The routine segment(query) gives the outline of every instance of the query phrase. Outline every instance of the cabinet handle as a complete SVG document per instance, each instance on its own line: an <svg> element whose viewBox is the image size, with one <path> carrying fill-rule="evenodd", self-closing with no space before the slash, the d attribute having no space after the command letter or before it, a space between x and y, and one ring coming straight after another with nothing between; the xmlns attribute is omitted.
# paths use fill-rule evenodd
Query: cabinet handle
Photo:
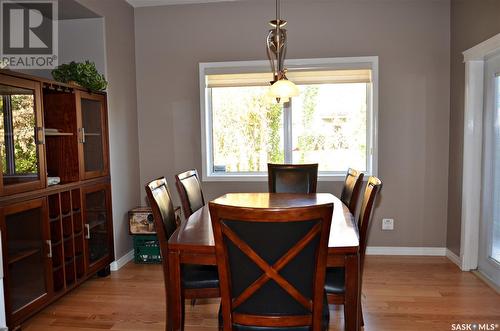
<svg viewBox="0 0 500 331"><path fill-rule="evenodd" d="M37 142L37 145L41 145L45 144L45 128L43 127L36 127Z"/></svg>
<svg viewBox="0 0 500 331"><path fill-rule="evenodd" d="M86 239L90 239L90 226L87 222L87 224L85 224L86 233L85 238Z"/></svg>
<svg viewBox="0 0 500 331"><path fill-rule="evenodd" d="M79 142L83 144L85 143L85 130L82 126L82 128L79 128L80 135L80 139Z"/></svg>
<svg viewBox="0 0 500 331"><path fill-rule="evenodd" d="M52 245L51 240L46 240L46 242L49 248L49 252L47 256L48 258L52 258Z"/></svg>

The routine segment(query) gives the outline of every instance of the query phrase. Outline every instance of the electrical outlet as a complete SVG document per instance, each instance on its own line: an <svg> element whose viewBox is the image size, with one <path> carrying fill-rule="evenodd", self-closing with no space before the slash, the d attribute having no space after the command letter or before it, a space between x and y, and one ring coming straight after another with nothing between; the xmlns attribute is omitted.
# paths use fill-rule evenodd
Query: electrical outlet
<svg viewBox="0 0 500 331"><path fill-rule="evenodd" d="M382 219L382 230L394 230L394 219L387 218L383 218L385 219Z"/></svg>

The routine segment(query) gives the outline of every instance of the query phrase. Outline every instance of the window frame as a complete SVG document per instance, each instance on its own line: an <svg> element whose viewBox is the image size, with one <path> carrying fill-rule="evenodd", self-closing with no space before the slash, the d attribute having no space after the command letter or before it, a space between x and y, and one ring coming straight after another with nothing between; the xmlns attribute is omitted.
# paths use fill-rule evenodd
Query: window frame
<svg viewBox="0 0 500 331"><path fill-rule="evenodd" d="M213 71L247 72L269 70L269 60L258 60L256 61L243 61L211 62L199 63L201 139L202 167L202 180L207 182L228 181L234 182L239 181L245 181L254 182L267 181L267 172L245 172L219 173L213 171L213 140L212 111L211 107L212 103L210 90L206 88L206 75ZM367 163L366 178L370 175L376 176L378 172L378 80L379 73L378 64L378 56L367 56L361 57L314 58L310 59L290 59L285 62L289 69L309 67L310 68L330 70L353 69L372 69L372 88L367 91L367 100L371 100L367 105ZM345 173L321 171L318 174L318 181L344 181ZM284 135L290 138L292 134L289 107L284 107ZM291 161L287 156L287 139L285 139L285 162Z"/></svg>

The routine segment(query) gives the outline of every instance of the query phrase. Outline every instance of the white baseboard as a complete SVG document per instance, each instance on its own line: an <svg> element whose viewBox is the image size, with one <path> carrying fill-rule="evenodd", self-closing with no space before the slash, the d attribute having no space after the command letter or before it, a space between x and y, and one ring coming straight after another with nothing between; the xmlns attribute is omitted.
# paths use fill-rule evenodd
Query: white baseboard
<svg viewBox="0 0 500 331"><path fill-rule="evenodd" d="M394 247L390 246L386 247L382 246L368 246L366 253L368 255L396 255L419 256L446 256L454 263L461 268L461 263L460 258L448 249L444 247ZM111 263L110 267L112 272L118 270L134 258L134 250L131 250L126 254L119 259Z"/></svg>
<svg viewBox="0 0 500 331"><path fill-rule="evenodd" d="M426 256L446 256L446 248L442 247L394 247L372 246L368 246L366 252L367 255L403 255Z"/></svg>
<svg viewBox="0 0 500 331"><path fill-rule="evenodd" d="M455 264L461 269L462 267L462 265L460 257L458 256L450 250L448 249L446 249L446 256L449 260Z"/></svg>
<svg viewBox="0 0 500 331"><path fill-rule="evenodd" d="M111 263L110 266L111 271L117 271L126 264L132 260L133 260L134 256L134 251L133 249L119 259Z"/></svg>
<svg viewBox="0 0 500 331"><path fill-rule="evenodd" d="M480 271L478 270L472 270L471 272L479 278L494 290L499 294L500 294L500 287L495 284L492 279L491 279Z"/></svg>

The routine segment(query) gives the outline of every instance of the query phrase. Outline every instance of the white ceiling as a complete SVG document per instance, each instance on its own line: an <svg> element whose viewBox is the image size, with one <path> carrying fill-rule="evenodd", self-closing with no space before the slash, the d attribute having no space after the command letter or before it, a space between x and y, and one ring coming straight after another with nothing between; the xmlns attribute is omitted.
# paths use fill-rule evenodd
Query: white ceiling
<svg viewBox="0 0 500 331"><path fill-rule="evenodd" d="M239 1L237 0L128 0L126 1L134 7L157 6L169 5L188 4L208 3L215 2L222 2Z"/></svg>

